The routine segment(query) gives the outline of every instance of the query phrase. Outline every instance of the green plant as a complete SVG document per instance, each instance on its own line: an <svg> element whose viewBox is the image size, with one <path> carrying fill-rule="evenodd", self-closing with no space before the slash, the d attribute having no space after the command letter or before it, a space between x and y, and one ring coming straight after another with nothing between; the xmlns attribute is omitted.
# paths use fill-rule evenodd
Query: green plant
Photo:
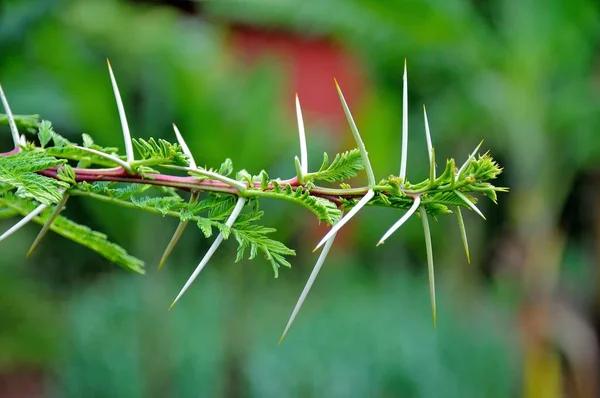
<svg viewBox="0 0 600 398"><path fill-rule="evenodd" d="M0 155L0 216L5 217L20 215L25 217L1 236L1 241L32 220L43 225L28 254L32 252L47 231L51 230L99 253L111 261L129 270L143 273L143 261L131 256L121 247L109 241L106 236L74 222L60 215L70 196L82 196L126 207L177 218L181 221L158 264L161 268L189 221L195 222L208 239L217 228L218 236L171 306L178 301L207 263L223 240L233 236L238 243L237 262L247 255L252 260L260 251L272 265L276 278L280 266L291 266L286 257L295 255L294 251L269 235L276 230L259 224L263 213L259 207L261 197L288 201L305 207L332 227L314 249L323 249L286 327L282 339L288 331L325 260L337 232L366 205L408 210L381 238L378 245L382 244L409 218L419 210L425 234L433 320L436 324L436 309L432 246L428 218L456 211L466 254L469 260L467 237L460 208L465 206L483 216L476 206L475 194L484 194L496 203L496 192L507 191L490 183L502 170L488 154L476 156L481 143L458 170L453 159L447 159L443 173L437 176L435 156L425 109L424 113L429 160L429 178L419 183L410 183L406 176L406 163L408 151L408 107L406 65L404 71L402 146L400 172L377 182L364 144L340 88L335 85L358 148L337 154L331 163L326 153L320 169L309 173L306 141L300 103L296 100L300 140L300 158L295 158L296 176L286 179L270 178L264 170L255 176L242 169L234 174L232 162L228 159L217 169L198 166L177 127L173 124L177 144L161 139L132 139L117 84L109 63L109 70L123 132L126 155L119 155L117 148L98 147L89 135L83 134L81 146L71 142L53 130L51 123L34 116L14 116L0 86L0 95L6 114L0 121L9 124L15 149ZM346 181L365 169L369 185L352 188ZM38 143L28 141L18 130L37 134ZM339 183L339 188L317 185L317 182ZM190 192L189 199L185 200L180 192Z"/></svg>

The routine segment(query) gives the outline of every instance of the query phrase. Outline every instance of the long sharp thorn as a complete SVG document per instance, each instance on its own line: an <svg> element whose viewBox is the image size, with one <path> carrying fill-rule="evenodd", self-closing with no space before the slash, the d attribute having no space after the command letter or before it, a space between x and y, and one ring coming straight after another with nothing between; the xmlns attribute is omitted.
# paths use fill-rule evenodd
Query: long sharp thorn
<svg viewBox="0 0 600 398"><path fill-rule="evenodd" d="M216 251L219 246L223 240L223 236L221 232L219 234L201 261L188 280L175 299L171 305L169 309L173 308L173 307L186 291L196 278L205 266ZM239 197L236 206L229 217L226 222L227 227L231 227L241 212L244 206L246 199L242 197Z"/></svg>
<svg viewBox="0 0 600 398"><path fill-rule="evenodd" d="M15 148L18 152L20 150L19 142L20 144L19 133L15 121L14 116L11 110L1 85L0 86L0 98L6 113L8 119L11 132Z"/></svg>
<svg viewBox="0 0 600 398"><path fill-rule="evenodd" d="M432 145L432 141L430 131L425 105L423 105L424 118L425 124L426 139L430 163L430 183L433 183L433 181L436 177L435 162L435 156L434 149Z"/></svg>
<svg viewBox="0 0 600 398"><path fill-rule="evenodd" d="M190 167L195 168L197 168L197 165L191 152L189 148L176 125L173 122L173 126L176 137L181 147L184 154L187 155L190 165Z"/></svg>
<svg viewBox="0 0 600 398"><path fill-rule="evenodd" d="M64 208L69 197L69 194L65 192L62 197L60 202L56 206L51 214L45 223L32 244L26 256L28 259L31 255L42 239L48 231L50 227L53 222Z"/></svg>
<svg viewBox="0 0 600 398"><path fill-rule="evenodd" d="M0 237L0 241L1 241L8 237L25 225L30 221L41 213L47 206L47 205L41 203L38 207L28 214L3 234Z"/></svg>
<svg viewBox="0 0 600 398"><path fill-rule="evenodd" d="M131 166L129 163L125 162L116 156L114 155L105 153L94 149L81 146L74 145L73 147L83 151L88 152L112 161L119 165L125 170L130 173L133 171Z"/></svg>
<svg viewBox="0 0 600 398"><path fill-rule="evenodd" d="M374 191L370 188L362 199L343 217L332 227L315 248L313 252L317 250L335 234L364 206L372 199L374 195Z"/></svg>
<svg viewBox="0 0 600 398"><path fill-rule="evenodd" d="M434 327L436 326L437 320L436 300L435 291L435 281L433 261L432 243L431 236L428 219L425 208L421 206L420 210L424 231L426 243L427 258L428 266L429 282L431 302L433 319Z"/></svg>
<svg viewBox="0 0 600 398"><path fill-rule="evenodd" d="M414 214L419 207L421 200L420 196L416 196L412 205L406 213L391 227L387 231L380 240L377 245L378 246L384 243L387 238L388 238Z"/></svg>
<svg viewBox="0 0 600 398"><path fill-rule="evenodd" d="M461 173L467 168L470 163L471 159L473 159L483 143L483 139L472 153L469 156L465 162L458 171L455 176L455 181L457 181Z"/></svg>
<svg viewBox="0 0 600 398"><path fill-rule="evenodd" d="M290 317L283 333L278 343L280 345L283 341L303 304L313 284L316 279L333 244L336 234L334 233L329 240L327 240L310 275L308 280L296 304Z"/></svg>
<svg viewBox="0 0 600 398"><path fill-rule="evenodd" d="M406 58L405 60L403 78L403 108L402 131L401 163L399 176L401 179L403 184L404 184L406 177L407 151L408 153L408 102L407 75Z"/></svg>
<svg viewBox="0 0 600 398"><path fill-rule="evenodd" d="M300 155L302 174L305 175L308 173L307 145L304 125L302 113L298 95L296 93L296 108L298 127L299 132L300 150Z"/></svg>
<svg viewBox="0 0 600 398"><path fill-rule="evenodd" d="M486 220L485 216L483 214L471 200L461 192L457 190L454 190L455 194L461 198L468 206L485 220Z"/></svg>
<svg viewBox="0 0 600 398"><path fill-rule="evenodd" d="M107 58L107 63L114 93L116 101L121 123L123 133L126 156L127 162L134 162L134 155L133 148L130 131L128 125L125 112L122 101L116 81L111 66L110 62Z"/></svg>
<svg viewBox="0 0 600 398"><path fill-rule="evenodd" d="M465 225L461 210L459 206L456 206L456 212L460 231L468 263L470 264L470 256L468 243Z"/></svg>
<svg viewBox="0 0 600 398"><path fill-rule="evenodd" d="M163 266L171 252L177 243L179 239L183 233L189 221L183 221L181 219L171 239L160 260L158 266L159 271ZM188 204L192 204L196 202L198 198L198 193L193 191Z"/></svg>
<svg viewBox="0 0 600 398"><path fill-rule="evenodd" d="M339 96L346 116L352 131L354 137L361 154L368 180L368 185L371 189L376 185L375 178L371 164L363 141L358 130L342 92L336 80L334 79L337 91Z"/></svg>

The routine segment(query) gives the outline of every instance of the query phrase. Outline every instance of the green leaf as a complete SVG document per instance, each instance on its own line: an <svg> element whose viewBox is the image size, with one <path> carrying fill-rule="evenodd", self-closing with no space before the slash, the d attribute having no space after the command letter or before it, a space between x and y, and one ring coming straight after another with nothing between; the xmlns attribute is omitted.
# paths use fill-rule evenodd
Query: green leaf
<svg viewBox="0 0 600 398"><path fill-rule="evenodd" d="M106 235L74 222L62 216L57 216L55 220L49 225L49 229L56 233L88 248L98 253L110 261L128 270L143 274L144 272L144 263L140 260L130 255L120 246L107 240ZM38 206L30 201L25 201L11 194L6 194L0 198L0 206L14 209L24 216L28 214ZM43 225L50 216L52 212L52 208L48 208L32 220Z"/></svg>
<svg viewBox="0 0 600 398"><path fill-rule="evenodd" d="M199 217L197 221L197 225L200 230L201 230L206 238L210 238L211 237L213 233L212 228L212 223L210 219Z"/></svg>
<svg viewBox="0 0 600 398"><path fill-rule="evenodd" d="M362 170L364 168L364 164L362 160L360 151L357 149L353 149L336 155L332 163L330 165L327 154L325 152L323 162L319 170L315 173L308 173L305 177L306 180L318 180L332 182L343 180L355 177L358 171Z"/></svg>
<svg viewBox="0 0 600 398"><path fill-rule="evenodd" d="M245 222L233 224L232 232L239 245L237 250L236 263L244 258L245 250L250 248L250 259L254 258L258 251L263 253L265 257L271 264L276 278L278 277L278 269L281 265L287 267L291 267L291 264L287 261L286 256L295 256L295 251L286 247L283 243L269 238L268 235L276 231L275 229Z"/></svg>
<svg viewBox="0 0 600 398"><path fill-rule="evenodd" d="M181 197L175 197L171 196L167 197L145 197L140 197L142 198L131 197L130 199L132 203L141 208L150 207L154 208L160 211L163 216L166 216L167 212L181 209L182 207L187 205Z"/></svg>
<svg viewBox="0 0 600 398"><path fill-rule="evenodd" d="M40 124L38 132L38 138L40 142L42 148L44 148L52 139L52 127L51 123L45 120L40 123Z"/></svg>
<svg viewBox="0 0 600 398"><path fill-rule="evenodd" d="M141 158L145 161L143 162L132 162L134 165L139 163L148 166L148 165L171 164L182 166L189 166L189 161L187 157L183 152L181 146L178 144L174 144L162 139L155 140L153 137L148 140L140 139L133 139L132 141Z"/></svg>
<svg viewBox="0 0 600 398"><path fill-rule="evenodd" d="M84 133L83 135L82 133L83 146L86 147L90 148L90 147L94 146L94 142L92 138L88 134Z"/></svg>
<svg viewBox="0 0 600 398"><path fill-rule="evenodd" d="M68 184L36 173L36 172L61 165L65 164L66 160L59 160L40 151L23 151L12 155L0 157L0 182L9 186L17 190L16 195L22 198L32 198L43 204L47 205L59 202L62 196L58 188L68 188Z"/></svg>
<svg viewBox="0 0 600 398"><path fill-rule="evenodd" d="M82 182L77 184L77 188L83 191L88 192L97 193L112 198L124 200L128 199L135 195L141 194L152 187L151 185L134 183L130 184L111 182L96 182L92 183Z"/></svg>
<svg viewBox="0 0 600 398"><path fill-rule="evenodd" d="M222 175L224 176L228 176L232 174L233 170L233 164L231 160L232 159L227 158L222 164L217 172Z"/></svg>
<svg viewBox="0 0 600 398"><path fill-rule="evenodd" d="M65 164L57 168L57 175L58 179L67 183L72 184L76 184L76 175L73 169L70 165L66 164Z"/></svg>

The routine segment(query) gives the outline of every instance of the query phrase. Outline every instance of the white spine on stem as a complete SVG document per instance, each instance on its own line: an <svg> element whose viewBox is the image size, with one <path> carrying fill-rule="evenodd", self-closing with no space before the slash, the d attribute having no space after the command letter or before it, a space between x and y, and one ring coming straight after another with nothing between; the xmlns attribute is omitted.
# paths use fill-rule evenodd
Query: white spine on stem
<svg viewBox="0 0 600 398"><path fill-rule="evenodd" d="M222 233L219 234L201 261L177 296L173 302L170 308L172 308L182 296L194 281L198 275L202 270L216 251L224 239ZM232 228L231 227L241 212L244 206L246 199L243 197L239 197L235 207L225 224L228 228Z"/></svg>
<svg viewBox="0 0 600 398"><path fill-rule="evenodd" d="M125 112L120 94L109 60L107 58L107 62L112 85L116 101L120 119L123 133L126 156L127 162L134 162L134 155L133 148L130 131L128 125Z"/></svg>

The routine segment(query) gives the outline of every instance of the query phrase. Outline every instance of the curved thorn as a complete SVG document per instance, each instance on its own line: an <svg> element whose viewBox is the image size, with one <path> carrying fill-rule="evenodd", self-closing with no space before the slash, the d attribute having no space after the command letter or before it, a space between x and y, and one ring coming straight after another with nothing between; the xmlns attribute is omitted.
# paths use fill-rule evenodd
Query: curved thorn
<svg viewBox="0 0 600 398"><path fill-rule="evenodd" d="M336 233L363 207L372 199L374 195L374 191L370 188L362 199L343 217L332 227L315 248L313 252L317 250Z"/></svg>
<svg viewBox="0 0 600 398"><path fill-rule="evenodd" d="M280 339L278 345L282 343L296 317L304 302L313 284L317 277L332 246L336 236L335 232L326 242L311 273L307 282L296 304Z"/></svg>
<svg viewBox="0 0 600 398"><path fill-rule="evenodd" d="M134 162L134 155L133 148L130 131L128 125L122 101L116 81L109 61L107 58L107 63L109 71L111 81L116 101L120 119L123 133L126 156L127 162Z"/></svg>
<svg viewBox="0 0 600 398"><path fill-rule="evenodd" d="M53 222L64 208L69 197L69 194L65 192L62 197L61 201L58 203L49 217L44 224L42 228L35 239L26 255L26 258L30 257L33 252L48 231L50 227Z"/></svg>
<svg viewBox="0 0 600 398"><path fill-rule="evenodd" d="M470 256L468 243L465 225L460 206L456 206L456 211L461 237L465 251L468 263L470 264Z"/></svg>
<svg viewBox="0 0 600 398"><path fill-rule="evenodd" d="M176 125L173 122L173 126L176 137L181 147L184 154L187 155L190 165L190 167L197 168L197 166L193 156L189 148Z"/></svg>
<svg viewBox="0 0 600 398"><path fill-rule="evenodd" d="M336 80L334 79L337 91L339 96L346 116L351 128L354 137L361 154L368 180L368 187L372 188L376 185L375 178L371 164L367 153L366 148L351 114L342 92Z"/></svg>
<svg viewBox="0 0 600 398"><path fill-rule="evenodd" d="M25 225L30 221L41 213L47 206L47 205L41 203L38 207L28 214L3 234L0 237L0 241L1 241L8 237Z"/></svg>
<svg viewBox="0 0 600 398"><path fill-rule="evenodd" d="M221 232L219 234L201 261L190 277L187 281L184 286L174 300L169 309L173 308L173 307L186 291L196 278L208 262L219 246L223 240L223 236ZM245 203L246 199L242 197L239 197L236 206L229 217L226 222L226 226L230 228L233 224L241 212Z"/></svg>
<svg viewBox="0 0 600 398"><path fill-rule="evenodd" d="M2 103L6 113L9 123L14 145L16 150L20 151L19 143L20 143L19 133L15 121L14 116L11 110L1 85L0 86L0 99Z"/></svg>
<svg viewBox="0 0 600 398"><path fill-rule="evenodd" d="M458 172L457 172L455 177L455 181L457 181L461 173L466 169L470 162L474 157L480 148L483 143L483 139L472 153L469 156L465 162L461 167Z"/></svg>
<svg viewBox="0 0 600 398"><path fill-rule="evenodd" d="M406 58L405 60L403 78L403 104L402 135L401 163L399 176L401 179L403 185L406 178L407 150L408 150L408 105L407 82L407 75Z"/></svg>
<svg viewBox="0 0 600 398"><path fill-rule="evenodd" d="M419 207L421 200L421 196L416 196L412 205L406 213L391 227L388 230L382 237L376 246L383 244L386 239L390 236L401 226L412 216Z"/></svg>
<svg viewBox="0 0 600 398"><path fill-rule="evenodd" d="M420 210L424 230L426 245L427 257L429 280L430 294L434 327L436 326L437 320L436 300L435 291L435 281L433 261L432 244L431 236L428 219L426 212L424 207L421 207Z"/></svg>
<svg viewBox="0 0 600 398"><path fill-rule="evenodd" d="M303 119L298 95L296 93L296 108L298 127L299 131L300 149L301 169L303 175L307 175L308 171L307 144Z"/></svg>
<svg viewBox="0 0 600 398"><path fill-rule="evenodd" d="M453 191L474 211L479 215L485 220L486 220L485 216L483 214L471 200L461 192L457 190Z"/></svg>
<svg viewBox="0 0 600 398"><path fill-rule="evenodd" d="M161 258L158 265L159 271L163 266L171 252L177 243L180 237L184 231L189 221L183 221L181 219L172 237ZM192 192L189 202L190 205L197 202L198 196L199 196L197 192Z"/></svg>

